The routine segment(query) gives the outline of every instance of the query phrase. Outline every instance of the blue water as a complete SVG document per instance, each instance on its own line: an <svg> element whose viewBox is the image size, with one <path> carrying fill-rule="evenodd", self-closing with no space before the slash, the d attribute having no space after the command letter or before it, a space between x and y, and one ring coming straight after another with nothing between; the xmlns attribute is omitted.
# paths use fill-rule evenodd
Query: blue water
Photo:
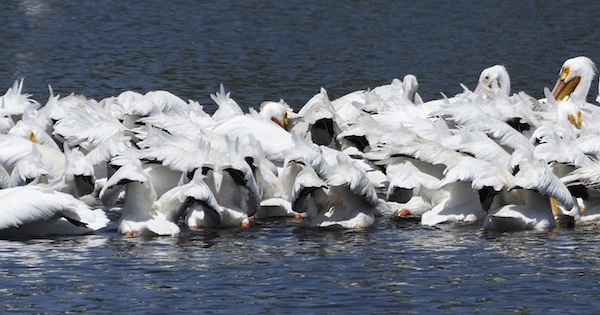
<svg viewBox="0 0 600 315"><path fill-rule="evenodd" d="M48 96L48 83L57 94L79 93L98 100L130 89L142 93L159 88L201 103L209 113L215 108L209 96L223 83L234 99L243 107L258 107L262 101L283 99L297 110L324 86L332 99L359 89L372 88L412 72L420 82L419 91L425 100L461 93L460 82L473 89L480 71L494 64L505 64L511 76L513 92L522 91L541 98L545 87L552 87L564 59L583 54L599 62L600 40L597 25L600 2L502 1L470 2L458 1L279 1L271 4L263 1L116 1L28 0L0 2L1 40L0 84L7 88L17 79L25 77L25 91L43 104ZM514 314L593 313L600 308L599 226L552 232L481 233L477 225L447 225L436 228L422 227L414 223L379 219L371 230L345 232L311 229L294 220L256 222L248 229L185 231L176 238L125 238L118 235L114 224L92 236L0 242L0 293L3 311L28 312L165 313L178 310L199 313L397 313L401 314L444 313ZM594 83L589 100L598 93Z"/></svg>

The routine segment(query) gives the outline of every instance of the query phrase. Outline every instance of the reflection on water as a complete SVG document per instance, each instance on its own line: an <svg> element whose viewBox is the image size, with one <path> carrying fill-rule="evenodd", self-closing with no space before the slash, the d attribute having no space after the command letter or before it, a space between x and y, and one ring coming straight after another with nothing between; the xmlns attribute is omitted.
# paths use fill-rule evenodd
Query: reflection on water
<svg viewBox="0 0 600 315"><path fill-rule="evenodd" d="M178 238L125 238L106 231L91 236L21 241L0 241L2 267L4 304L6 309L32 310L46 308L56 311L108 308L115 310L133 306L131 301L140 301L134 306L149 310L175 307L181 310L231 310L242 306L245 312L284 312L293 304L298 310L309 307L315 311L334 312L346 307L360 313L378 310L413 314L425 311L467 311L476 308L523 312L556 309L570 312L597 304L594 292L598 292L600 276L596 267L600 259L593 239L598 231L584 230L561 230L555 233L525 232L495 234L480 233L476 225L450 225L439 228L422 227L411 223L401 226L382 220L372 229L364 231L330 231L308 228L294 221L274 221L260 222L248 229L205 230L186 231ZM558 298L562 299L561 306L552 302Z"/></svg>

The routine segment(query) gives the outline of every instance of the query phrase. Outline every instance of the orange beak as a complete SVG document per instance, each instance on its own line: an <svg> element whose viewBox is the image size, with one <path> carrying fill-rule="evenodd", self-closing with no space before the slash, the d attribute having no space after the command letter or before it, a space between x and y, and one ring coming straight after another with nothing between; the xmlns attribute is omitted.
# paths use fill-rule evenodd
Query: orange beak
<svg viewBox="0 0 600 315"><path fill-rule="evenodd" d="M575 117L572 115L568 115L568 117L567 117L570 123L577 129L581 129L582 124L582 120L581 111L579 110L577 110L577 117Z"/></svg>
<svg viewBox="0 0 600 315"><path fill-rule="evenodd" d="M579 76L572 79L568 82L565 82L563 77L562 76L557 79L557 80L553 89L552 92L553 97L557 100L561 100L563 99L570 94L576 88L579 83L581 79Z"/></svg>

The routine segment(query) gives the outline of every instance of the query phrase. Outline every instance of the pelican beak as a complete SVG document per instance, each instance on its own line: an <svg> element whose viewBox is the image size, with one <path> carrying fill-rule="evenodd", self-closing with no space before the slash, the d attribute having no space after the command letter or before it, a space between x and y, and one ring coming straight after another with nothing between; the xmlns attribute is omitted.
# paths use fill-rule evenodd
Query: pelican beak
<svg viewBox="0 0 600 315"><path fill-rule="evenodd" d="M577 110L577 118L576 118L572 115L568 115L568 117L567 117L570 123L577 129L581 129L582 124L581 111L579 110Z"/></svg>
<svg viewBox="0 0 600 315"><path fill-rule="evenodd" d="M281 121L277 118L273 116L271 117L271 121L275 122L277 124L283 128L284 130L289 131L289 125L288 116L287 112L284 112L283 115L283 122Z"/></svg>
<svg viewBox="0 0 600 315"><path fill-rule="evenodd" d="M272 121L277 124L283 127L281 122L276 117L272 116L271 118L271 122Z"/></svg>
<svg viewBox="0 0 600 315"><path fill-rule="evenodd" d="M482 88L482 83L478 83L478 84L474 90L473 93L475 94L479 94Z"/></svg>
<svg viewBox="0 0 600 315"><path fill-rule="evenodd" d="M37 143L37 140L33 131L30 131L29 134L30 141L34 142L32 143Z"/></svg>
<svg viewBox="0 0 600 315"><path fill-rule="evenodd" d="M289 131L289 126L288 115L287 111L284 111L283 116L283 126L286 131Z"/></svg>
<svg viewBox="0 0 600 315"><path fill-rule="evenodd" d="M552 89L552 93L553 97L557 100L561 100L573 92L573 91L581 81L581 77L578 76L571 79L567 82L565 81L568 76L570 72L570 66L565 66L561 71L560 75L555 84L554 88Z"/></svg>
<svg viewBox="0 0 600 315"><path fill-rule="evenodd" d="M127 231L123 233L123 236L130 237L134 236L133 235L132 231Z"/></svg>
<svg viewBox="0 0 600 315"><path fill-rule="evenodd" d="M552 212L555 218L557 218L559 214L559 210L557 204L556 199L552 197L549 197L550 204Z"/></svg>

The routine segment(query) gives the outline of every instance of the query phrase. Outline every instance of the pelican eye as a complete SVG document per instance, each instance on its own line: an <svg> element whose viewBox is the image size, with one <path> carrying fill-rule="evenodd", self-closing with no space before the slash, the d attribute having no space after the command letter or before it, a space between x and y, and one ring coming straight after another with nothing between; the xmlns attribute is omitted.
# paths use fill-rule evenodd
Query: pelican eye
<svg viewBox="0 0 600 315"><path fill-rule="evenodd" d="M560 78L564 81L568 76L570 73L570 66L566 65L568 66L565 66L561 69Z"/></svg>

